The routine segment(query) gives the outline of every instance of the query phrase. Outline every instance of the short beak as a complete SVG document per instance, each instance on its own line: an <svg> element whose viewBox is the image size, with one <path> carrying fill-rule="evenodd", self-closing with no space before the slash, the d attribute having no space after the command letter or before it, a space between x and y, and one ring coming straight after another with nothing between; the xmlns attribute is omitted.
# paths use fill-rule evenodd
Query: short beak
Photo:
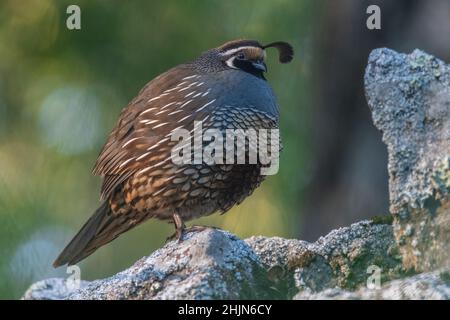
<svg viewBox="0 0 450 320"><path fill-rule="evenodd" d="M266 64L262 61L260 62L252 62L253 67L264 72L267 72L267 68Z"/></svg>

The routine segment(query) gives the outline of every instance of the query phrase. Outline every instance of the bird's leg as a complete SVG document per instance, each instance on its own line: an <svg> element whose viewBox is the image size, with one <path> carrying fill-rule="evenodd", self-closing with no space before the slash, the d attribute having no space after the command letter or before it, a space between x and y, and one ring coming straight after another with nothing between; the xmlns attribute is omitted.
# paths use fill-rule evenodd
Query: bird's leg
<svg viewBox="0 0 450 320"><path fill-rule="evenodd" d="M174 213L172 219L173 217L173 222L175 226L175 233L166 239L166 242L176 239L179 241L177 242L181 242L182 240L183 233L186 228L184 223L181 217L178 213Z"/></svg>
<svg viewBox="0 0 450 320"><path fill-rule="evenodd" d="M209 226L195 225L192 226L185 229L186 234L188 232L199 232L203 231L207 229L217 229L219 228Z"/></svg>
<svg viewBox="0 0 450 320"><path fill-rule="evenodd" d="M181 217L178 213L174 213L172 218L175 226L175 233L170 236L166 239L166 243L171 241L177 239L179 243L183 241L182 237L184 233L195 232L200 232L210 228L213 229L218 229L220 228L208 226L194 225L190 227L186 227Z"/></svg>
<svg viewBox="0 0 450 320"><path fill-rule="evenodd" d="M179 242L182 241L182 236L185 228L186 228L184 223L182 219L178 213L175 213L173 216L174 223L176 228L176 232L175 233L177 238Z"/></svg>

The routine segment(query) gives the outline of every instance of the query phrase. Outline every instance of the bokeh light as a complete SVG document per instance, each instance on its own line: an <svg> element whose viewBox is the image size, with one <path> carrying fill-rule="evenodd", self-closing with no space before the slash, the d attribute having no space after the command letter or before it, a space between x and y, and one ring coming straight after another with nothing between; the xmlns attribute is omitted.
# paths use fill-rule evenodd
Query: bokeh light
<svg viewBox="0 0 450 320"><path fill-rule="evenodd" d="M100 143L103 134L103 130L100 119L101 115L99 98L93 92L83 88L66 87L64 88L59 88L52 92L44 99L39 114L39 127L44 143L51 147L56 147L61 153L68 154L76 154L88 151Z"/></svg>

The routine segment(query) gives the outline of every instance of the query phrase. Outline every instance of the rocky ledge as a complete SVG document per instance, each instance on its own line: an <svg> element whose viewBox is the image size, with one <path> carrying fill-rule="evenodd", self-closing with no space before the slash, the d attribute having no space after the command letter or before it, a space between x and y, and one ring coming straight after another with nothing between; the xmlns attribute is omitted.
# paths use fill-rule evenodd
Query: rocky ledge
<svg viewBox="0 0 450 320"><path fill-rule="evenodd" d="M387 49L376 49L370 55L365 77L366 95L375 126L381 131L389 153L390 215L335 230L313 243L292 239L257 237L242 240L225 231L214 229L188 233L182 243L170 242L150 255L139 260L131 267L109 278L88 282L83 281L76 285L64 279L48 279L33 284L24 295L24 299L286 299L450 299L450 67L438 59L419 50L407 55Z"/></svg>

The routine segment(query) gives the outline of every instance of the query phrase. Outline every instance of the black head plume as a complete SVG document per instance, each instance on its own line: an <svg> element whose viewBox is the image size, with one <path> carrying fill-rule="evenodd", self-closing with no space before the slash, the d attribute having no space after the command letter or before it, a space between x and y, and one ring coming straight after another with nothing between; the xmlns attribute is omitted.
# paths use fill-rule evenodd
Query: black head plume
<svg viewBox="0 0 450 320"><path fill-rule="evenodd" d="M282 63L289 63L293 58L294 52L293 48L290 44L286 42L278 41L279 42L274 42L267 45L263 46L264 49L271 47L273 47L277 49L279 53L279 61Z"/></svg>

